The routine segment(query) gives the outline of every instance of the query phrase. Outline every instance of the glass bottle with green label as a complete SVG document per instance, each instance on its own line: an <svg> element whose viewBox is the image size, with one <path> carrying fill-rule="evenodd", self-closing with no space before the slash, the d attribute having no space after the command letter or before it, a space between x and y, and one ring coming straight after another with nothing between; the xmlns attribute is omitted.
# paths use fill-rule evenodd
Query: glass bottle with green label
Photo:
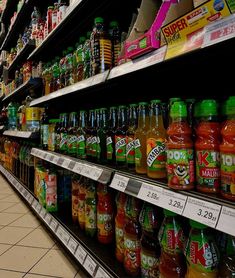
<svg viewBox="0 0 235 278"><path fill-rule="evenodd" d="M125 167L126 165L126 142L127 122L127 111L126 106L119 106L118 109L118 123L117 128L115 132L115 147L116 161L116 165L119 166Z"/></svg>
<svg viewBox="0 0 235 278"><path fill-rule="evenodd" d="M147 173L148 177L159 179L157 178L166 178L166 132L163 123L161 108L161 100L152 100L150 107L150 127L147 133Z"/></svg>
<svg viewBox="0 0 235 278"><path fill-rule="evenodd" d="M55 132L55 150L56 152L60 152L60 131L62 124L62 115L64 114L60 114L59 116L59 120L57 124L56 123Z"/></svg>
<svg viewBox="0 0 235 278"><path fill-rule="evenodd" d="M128 110L128 129L126 133L126 160L128 169L131 170L135 169L135 144L134 137L137 126L137 104L130 104L130 106Z"/></svg>
<svg viewBox="0 0 235 278"><path fill-rule="evenodd" d="M146 142L147 140L147 132L149 129L149 114L148 103L144 102L140 102L139 104L138 113L138 126L135 132L135 169L136 173L142 174L146 174L147 172L147 150L146 152L147 146Z"/></svg>
<svg viewBox="0 0 235 278"><path fill-rule="evenodd" d="M86 127L86 152L87 160L91 160L92 156L91 157L92 153L91 144L92 136L92 132L94 127L94 123L95 119L94 110L89 110L87 126Z"/></svg>
<svg viewBox="0 0 235 278"><path fill-rule="evenodd" d="M86 159L86 139L85 141L86 133L86 111L82 110L81 110L79 114L79 126L77 132L77 157L81 159Z"/></svg>
<svg viewBox="0 0 235 278"><path fill-rule="evenodd" d="M90 42L91 32L90 30L88 33L87 31L86 41L84 42L83 49L83 59L84 63L83 68L83 79L89 78L92 74L91 69L91 46Z"/></svg>
<svg viewBox="0 0 235 278"><path fill-rule="evenodd" d="M94 112L94 118L93 122L92 131L91 148L91 159L93 162L97 162L97 153L98 143L97 130L99 129L100 119L100 111L99 109L95 109Z"/></svg>
<svg viewBox="0 0 235 278"><path fill-rule="evenodd" d="M77 82L83 80L84 63L83 46L86 39L86 38L82 36L82 37L79 38L79 42L77 46L76 53L76 73L74 77L74 81ZM75 68L74 69L75 71Z"/></svg>
<svg viewBox="0 0 235 278"><path fill-rule="evenodd" d="M41 119L40 131L41 139L41 145L44 150L47 150L48 148L49 131L49 123L48 112L48 108L47 106L43 113Z"/></svg>
<svg viewBox="0 0 235 278"><path fill-rule="evenodd" d="M68 115L67 113L63 113L62 115L61 113L61 120L60 137L60 144L59 149L60 147L60 151L62 154L66 154L67 152L67 148L68 132Z"/></svg>
<svg viewBox="0 0 235 278"><path fill-rule="evenodd" d="M97 131L97 160L98 162L103 164L107 162L106 155L107 151L106 150L106 136L108 128L107 123L107 109L105 108L101 108L100 111L100 118L99 123L100 121L99 127Z"/></svg>
<svg viewBox="0 0 235 278"><path fill-rule="evenodd" d="M74 83L73 76L73 47L68 47L67 49L67 53L65 61L66 65L65 78L65 87L73 84Z"/></svg>
<svg viewBox="0 0 235 278"><path fill-rule="evenodd" d="M77 151L77 140L78 142L77 134L78 122L77 113L75 112L71 112L69 116L69 121L68 136L67 147L67 151L70 156L76 157Z"/></svg>
<svg viewBox="0 0 235 278"><path fill-rule="evenodd" d="M108 164L115 164L116 159L115 150L115 133L117 126L117 108L115 107L110 107L109 112L109 126L108 130L106 134L106 156Z"/></svg>

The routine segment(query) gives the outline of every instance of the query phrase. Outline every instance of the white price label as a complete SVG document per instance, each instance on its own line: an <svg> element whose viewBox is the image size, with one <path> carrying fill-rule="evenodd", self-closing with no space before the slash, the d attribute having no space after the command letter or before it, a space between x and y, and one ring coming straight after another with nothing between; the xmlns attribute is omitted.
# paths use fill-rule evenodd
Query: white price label
<svg viewBox="0 0 235 278"><path fill-rule="evenodd" d="M72 170L76 173L80 174L82 171L84 166L82 166L84 165L80 163L76 163L74 169Z"/></svg>
<svg viewBox="0 0 235 278"><path fill-rule="evenodd" d="M83 265L83 263L87 254L83 247L80 246L82 245L79 245L76 251L75 256L80 263L81 264Z"/></svg>
<svg viewBox="0 0 235 278"><path fill-rule="evenodd" d="M38 214L40 214L41 209L42 207L40 203L39 202L35 209Z"/></svg>
<svg viewBox="0 0 235 278"><path fill-rule="evenodd" d="M61 226L59 224L59 226L56 233L60 240L66 245L67 245L69 240L70 236L66 230Z"/></svg>
<svg viewBox="0 0 235 278"><path fill-rule="evenodd" d="M29 194L27 190L25 190L23 196L24 194L24 197L27 201L28 199L28 194Z"/></svg>
<svg viewBox="0 0 235 278"><path fill-rule="evenodd" d="M68 249L72 252L70 253L74 254L77 248L78 244L78 243L75 239L74 240L71 236L68 243Z"/></svg>
<svg viewBox="0 0 235 278"><path fill-rule="evenodd" d="M48 225L49 226L52 218L50 214L48 212L45 217L45 221Z"/></svg>
<svg viewBox="0 0 235 278"><path fill-rule="evenodd" d="M52 162L55 164L57 164L59 160L59 157L55 156L54 155Z"/></svg>
<svg viewBox="0 0 235 278"><path fill-rule="evenodd" d="M92 167L87 165L84 165L82 171L81 170L81 175L85 176L86 177L91 178L92 177L91 173L92 171Z"/></svg>
<svg viewBox="0 0 235 278"><path fill-rule="evenodd" d="M30 205L31 205L34 199L34 197L30 194L28 198L28 201Z"/></svg>
<svg viewBox="0 0 235 278"><path fill-rule="evenodd" d="M129 181L129 178L122 176L118 174L115 174L113 179L110 185L110 187L111 187L118 190L122 192L124 192L126 188Z"/></svg>
<svg viewBox="0 0 235 278"><path fill-rule="evenodd" d="M12 183L16 188L18 186L15 186L19 183L18 182L15 178L14 180L13 178Z"/></svg>
<svg viewBox="0 0 235 278"><path fill-rule="evenodd" d="M234 209L227 207L223 206L222 209L216 229L217 229L224 232L232 235L235 236L235 209Z"/></svg>
<svg viewBox="0 0 235 278"><path fill-rule="evenodd" d="M70 165L71 160L65 159L64 160L62 164L62 168L63 167L67 169L69 168L69 163Z"/></svg>
<svg viewBox="0 0 235 278"><path fill-rule="evenodd" d="M180 215L182 214L186 203L187 198L188 197L170 190L164 189L162 191L162 195L160 201L160 206L164 208L174 212Z"/></svg>
<svg viewBox="0 0 235 278"><path fill-rule="evenodd" d="M86 259L83 266L84 266L84 267L92 277L94 273L97 265L92 258L88 255L86 258Z"/></svg>
<svg viewBox="0 0 235 278"><path fill-rule="evenodd" d="M159 204L162 194L162 188L157 186L151 185L146 183L142 183L141 187L137 196L137 198L139 198L140 199L156 205L160 205Z"/></svg>
<svg viewBox="0 0 235 278"><path fill-rule="evenodd" d="M92 179L97 181L100 177L103 171L104 170L94 167L91 172L91 177Z"/></svg>
<svg viewBox="0 0 235 278"><path fill-rule="evenodd" d="M216 204L215 204L202 200L191 197L188 197L187 203L184 211L183 216L184 216L199 222L211 227L215 228L216 225L218 220L219 215L221 210L221 206Z"/></svg>
<svg viewBox="0 0 235 278"><path fill-rule="evenodd" d="M50 224L50 228L55 232L58 225L58 222L54 219L52 219Z"/></svg>
<svg viewBox="0 0 235 278"><path fill-rule="evenodd" d="M99 267L96 273L95 278L110 278L110 276L100 267Z"/></svg>
<svg viewBox="0 0 235 278"><path fill-rule="evenodd" d="M33 207L35 211L38 204L38 202L35 198L32 204L32 208Z"/></svg>
<svg viewBox="0 0 235 278"><path fill-rule="evenodd" d="M42 207L41 212L40 210L40 215L42 219L44 219L46 214L46 210Z"/></svg>
<svg viewBox="0 0 235 278"><path fill-rule="evenodd" d="M50 154L46 154L45 160L50 161L51 155Z"/></svg>

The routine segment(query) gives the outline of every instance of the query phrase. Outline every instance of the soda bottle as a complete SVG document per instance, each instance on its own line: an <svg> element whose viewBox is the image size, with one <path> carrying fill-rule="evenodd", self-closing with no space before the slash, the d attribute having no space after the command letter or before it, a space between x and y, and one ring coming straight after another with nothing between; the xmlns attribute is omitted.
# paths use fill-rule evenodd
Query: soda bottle
<svg viewBox="0 0 235 278"><path fill-rule="evenodd" d="M96 186L95 181L91 180L89 180L86 188L85 207L85 231L86 235L91 236L89 237L94 237L96 233L97 227L97 209L96 204L97 206L96 195Z"/></svg>
<svg viewBox="0 0 235 278"><path fill-rule="evenodd" d="M109 112L109 126L108 130L106 134L106 151L107 151L106 155L108 164L114 164L116 160L115 159L116 155L115 150L115 133L117 126L117 108L115 107L110 107Z"/></svg>
<svg viewBox="0 0 235 278"><path fill-rule="evenodd" d="M64 114L60 114L59 117L59 121L56 125L55 130L55 150L56 152L60 152L60 130L62 126L62 115Z"/></svg>
<svg viewBox="0 0 235 278"><path fill-rule="evenodd" d="M119 27L119 23L116 21L111 21L109 25L109 35L111 40L112 46L112 67L117 66L117 62L119 54L120 54L121 48L121 35Z"/></svg>
<svg viewBox="0 0 235 278"><path fill-rule="evenodd" d="M60 80L60 69L59 64L60 58L57 56L54 61L54 64L52 66L52 71L53 79L52 77L53 85L53 92L58 90L61 89Z"/></svg>
<svg viewBox="0 0 235 278"><path fill-rule="evenodd" d="M181 101L182 102L174 102L171 108L170 114L172 121L167 130L168 137L167 148L167 166L168 182L168 186L174 189L183 190L188 190L193 189L194 185L194 166L193 147L193 143L191 138L192 132L187 121L187 111L185 103Z"/></svg>
<svg viewBox="0 0 235 278"><path fill-rule="evenodd" d="M119 106L118 109L118 119L117 128L115 132L115 146L116 162L117 166L125 167L126 165L126 141L127 123L127 111L126 106Z"/></svg>
<svg viewBox="0 0 235 278"><path fill-rule="evenodd" d="M78 183L78 222L81 229L84 230L85 228L85 205L86 193L86 189L88 181L88 179L82 176L81 176Z"/></svg>
<svg viewBox="0 0 235 278"><path fill-rule="evenodd" d="M161 110L161 100L152 100L150 107L151 107L150 112L150 126L147 132L147 173L148 177L155 178L166 178L166 132L163 124L163 120Z"/></svg>
<svg viewBox="0 0 235 278"><path fill-rule="evenodd" d="M8 124L8 129L11 130L17 130L17 113L18 107L16 103L10 102L7 108Z"/></svg>
<svg viewBox="0 0 235 278"><path fill-rule="evenodd" d="M127 166L129 170L131 170L135 169L135 151L134 136L137 126L137 105L135 104L130 104L129 110L128 112L129 116L128 127L126 134L126 156Z"/></svg>
<svg viewBox="0 0 235 278"><path fill-rule="evenodd" d="M124 258L124 233L125 215L125 211L124 209L126 201L127 195L121 192L118 192L115 199L116 202L117 212L115 219L115 235L116 243L115 254L116 258L119 262L123 262Z"/></svg>
<svg viewBox="0 0 235 278"><path fill-rule="evenodd" d="M97 131L97 160L98 162L103 164L107 162L106 156L107 152L106 147L106 135L108 130L107 121L107 109L105 108L101 108L100 111L100 122L99 127Z"/></svg>
<svg viewBox="0 0 235 278"><path fill-rule="evenodd" d="M92 31L90 40L91 42L91 58L92 76L96 75L96 74L104 72L106 70L110 69L112 65L112 47L111 42L106 31L105 31L103 18L99 17L96 17L94 21L94 26L93 31Z"/></svg>
<svg viewBox="0 0 235 278"><path fill-rule="evenodd" d="M66 65L66 60L67 52L65 49L62 53L62 58L61 58L59 63L60 71L60 88L64 88L65 86L65 81Z"/></svg>
<svg viewBox="0 0 235 278"><path fill-rule="evenodd" d="M226 111L227 119L224 124L221 130L222 142L220 146L221 168L221 193L224 198L234 201L235 199L235 97L233 96L227 100L226 105Z"/></svg>
<svg viewBox="0 0 235 278"><path fill-rule="evenodd" d="M101 184L98 184L97 194L98 198L97 207L97 233L98 241L104 244L108 244L112 242L113 241L114 233L114 213L113 202L111 194L108 190L108 186L100 183Z"/></svg>
<svg viewBox="0 0 235 278"><path fill-rule="evenodd" d="M157 236L158 230L158 215L156 207L148 203L144 203L139 217L139 221L142 229L141 244L141 277L145 278L150 277L155 278L159 277L159 265L160 251L160 247Z"/></svg>
<svg viewBox="0 0 235 278"><path fill-rule="evenodd" d="M84 79L88 78L92 76L91 67L91 46L90 41L91 33L90 30L87 34L86 40L83 46L83 63L84 61L83 68L83 79Z"/></svg>
<svg viewBox="0 0 235 278"><path fill-rule="evenodd" d="M76 157L77 153L77 149L78 139L77 135L78 123L77 113L75 112L71 112L69 116L69 126L68 131L67 146L67 150L68 154L74 157Z"/></svg>
<svg viewBox="0 0 235 278"><path fill-rule="evenodd" d="M77 157L81 159L86 159L86 142L85 138L86 134L86 111L82 110L81 110L79 114L79 126L77 130L78 141L77 142Z"/></svg>
<svg viewBox="0 0 235 278"><path fill-rule="evenodd" d="M87 127L86 128L86 155L88 160L91 160L92 151L91 146L92 134L94 126L95 117L94 110L89 110L88 123Z"/></svg>
<svg viewBox="0 0 235 278"><path fill-rule="evenodd" d="M60 140L59 149L62 154L66 154L68 149L67 150L68 134L68 114L66 113L62 113L61 116L61 121L60 136Z"/></svg>
<svg viewBox="0 0 235 278"><path fill-rule="evenodd" d="M75 82L77 82L83 80L84 64L84 63L83 46L86 40L86 38L82 36L82 37L79 38L79 42L76 51L76 78Z"/></svg>
<svg viewBox="0 0 235 278"><path fill-rule="evenodd" d="M43 113L42 112L40 127L41 127L40 129L41 141L41 145L44 150L47 150L48 148L49 131L49 124L48 111L48 107L46 107Z"/></svg>
<svg viewBox="0 0 235 278"><path fill-rule="evenodd" d="M127 196L125 207L125 213L124 236L124 267L127 273L132 276L139 276L140 272L141 262L140 253L141 249L140 247L141 229L139 221L139 216L141 209L141 202L139 199L129 196Z"/></svg>
<svg viewBox="0 0 235 278"><path fill-rule="evenodd" d="M187 272L185 278L214 278L218 277L218 272L219 254L217 246L211 230L206 226L202 224L192 220L190 220L191 229L185 250L185 254L187 261Z"/></svg>
<svg viewBox="0 0 235 278"><path fill-rule="evenodd" d="M184 256L183 252L184 248L184 243L185 239L183 230L179 221L176 214L170 211L164 209L164 213L165 217L159 231L158 239L161 246L161 253L159 266L160 274L160 278L183 278L185 274L186 270L186 265Z"/></svg>
<svg viewBox="0 0 235 278"><path fill-rule="evenodd" d="M78 221L78 212L79 196L79 181L81 177L80 177L76 174L75 173L72 177L72 219L74 224L76 224Z"/></svg>
<svg viewBox="0 0 235 278"><path fill-rule="evenodd" d="M196 136L197 136L195 144L196 154L196 172L197 190L202 192L211 193L215 193L219 192L220 188L220 160L219 156L220 134L220 124L218 120L218 116L217 107L216 101L212 100L202 100L200 107L200 112L201 120L196 130Z"/></svg>
<svg viewBox="0 0 235 278"><path fill-rule="evenodd" d="M139 104L138 117L138 126L135 132L135 169L136 173L142 174L146 174L147 172L147 148L146 144L147 138L147 132L149 128L149 121L148 104L145 102L140 102Z"/></svg>
<svg viewBox="0 0 235 278"><path fill-rule="evenodd" d="M94 118L92 129L92 133L91 146L91 160L94 162L98 161L97 160L97 155L98 141L97 132L99 128L100 120L99 122L100 116L100 111L99 109L95 109L93 114Z"/></svg>

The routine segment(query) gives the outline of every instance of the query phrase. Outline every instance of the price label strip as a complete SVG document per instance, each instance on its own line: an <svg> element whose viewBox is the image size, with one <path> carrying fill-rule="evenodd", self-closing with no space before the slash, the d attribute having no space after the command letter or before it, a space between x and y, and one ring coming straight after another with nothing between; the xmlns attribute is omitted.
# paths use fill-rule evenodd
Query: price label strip
<svg viewBox="0 0 235 278"><path fill-rule="evenodd" d="M95 278L110 278L110 276L100 267L99 267L95 275Z"/></svg>
<svg viewBox="0 0 235 278"><path fill-rule="evenodd" d="M70 161L69 166L68 164L68 169L71 170L73 170L75 166L76 162L74 161Z"/></svg>
<svg viewBox="0 0 235 278"><path fill-rule="evenodd" d="M92 173L92 167L87 165L84 165L82 171L81 170L81 175L86 176L84 177L92 178L91 171Z"/></svg>
<svg viewBox="0 0 235 278"><path fill-rule="evenodd" d="M54 155L52 162L57 165L59 160L59 157L55 156Z"/></svg>
<svg viewBox="0 0 235 278"><path fill-rule="evenodd" d="M63 158L59 158L58 162L57 160L57 165L62 166L64 159Z"/></svg>
<svg viewBox="0 0 235 278"><path fill-rule="evenodd" d="M68 244L68 248L72 254L74 254L78 246L78 242L76 240L71 237L70 238Z"/></svg>
<svg viewBox="0 0 235 278"><path fill-rule="evenodd" d="M46 222L49 227L50 225L50 223L52 218L50 214L48 212L45 217L45 222Z"/></svg>
<svg viewBox="0 0 235 278"><path fill-rule="evenodd" d="M67 246L70 236L66 230L61 226L59 224L59 226L56 233L60 240Z"/></svg>
<svg viewBox="0 0 235 278"><path fill-rule="evenodd" d="M98 180L103 172L103 169L98 168L94 167L93 168L91 172L91 178L96 181Z"/></svg>
<svg viewBox="0 0 235 278"><path fill-rule="evenodd" d="M187 203L184 211L183 216L194 220L211 227L215 229L218 219L221 210L221 206L216 204L215 204L202 200L191 197L188 197Z"/></svg>
<svg viewBox="0 0 235 278"><path fill-rule="evenodd" d="M35 198L32 204L32 208L33 207L35 211L38 204L38 202Z"/></svg>
<svg viewBox="0 0 235 278"><path fill-rule="evenodd" d="M55 232L58 225L58 222L54 219L52 218L51 222L50 223L50 228L53 229L51 230Z"/></svg>
<svg viewBox="0 0 235 278"><path fill-rule="evenodd" d="M76 163L73 170L74 172L80 174L82 171L84 166L82 166L84 165L80 163Z"/></svg>
<svg viewBox="0 0 235 278"><path fill-rule="evenodd" d="M230 208L225 206L223 206L222 209L216 228L217 229L224 232L229 234L235 236L235 209Z"/></svg>
<svg viewBox="0 0 235 278"><path fill-rule="evenodd" d="M97 264L96 264L92 258L88 255L86 258L86 259L83 266L84 266L84 267L88 272L92 277L96 269Z"/></svg>
<svg viewBox="0 0 235 278"><path fill-rule="evenodd" d="M67 169L69 168L69 163L70 165L71 160L65 159L64 160L62 164L62 168L63 167Z"/></svg>
<svg viewBox="0 0 235 278"><path fill-rule="evenodd" d="M162 194L162 188L152 185L146 183L142 183L141 187L138 193L137 198L139 198L140 199L156 205L159 205Z"/></svg>
<svg viewBox="0 0 235 278"><path fill-rule="evenodd" d="M40 214L41 209L42 207L40 203L37 203L39 204L35 207L37 208L35 209L38 214Z"/></svg>
<svg viewBox="0 0 235 278"><path fill-rule="evenodd" d="M83 265L83 263L87 254L83 247L80 245L79 245L76 251L75 256L79 262L79 263Z"/></svg>
<svg viewBox="0 0 235 278"><path fill-rule="evenodd" d="M46 210L42 207L41 212L40 210L40 215L42 219L44 219L46 214Z"/></svg>
<svg viewBox="0 0 235 278"><path fill-rule="evenodd" d="M34 199L32 195L30 194L28 198L28 201L30 205L31 205Z"/></svg>
<svg viewBox="0 0 235 278"><path fill-rule="evenodd" d="M124 192L126 188L129 181L129 178L122 176L118 174L115 174L113 179L110 185L110 187L122 192Z"/></svg>

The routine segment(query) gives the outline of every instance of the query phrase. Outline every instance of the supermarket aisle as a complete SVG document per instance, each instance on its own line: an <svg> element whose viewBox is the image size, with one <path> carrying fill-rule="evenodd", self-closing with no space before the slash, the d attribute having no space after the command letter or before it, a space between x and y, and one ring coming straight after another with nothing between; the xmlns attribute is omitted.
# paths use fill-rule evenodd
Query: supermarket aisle
<svg viewBox="0 0 235 278"><path fill-rule="evenodd" d="M86 277L86 275L73 264L68 258L68 257L56 243L52 236L40 223L40 222L18 196L2 176L0 176L0 278L18 278L22 277L29 278L46 278L51 277L74 278Z"/></svg>

